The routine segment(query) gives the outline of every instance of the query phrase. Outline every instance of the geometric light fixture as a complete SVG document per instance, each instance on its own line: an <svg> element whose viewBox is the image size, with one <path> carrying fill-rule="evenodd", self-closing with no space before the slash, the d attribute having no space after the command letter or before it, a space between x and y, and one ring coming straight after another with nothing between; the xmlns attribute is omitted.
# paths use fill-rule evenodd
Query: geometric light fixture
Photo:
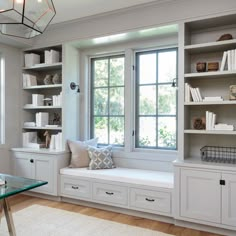
<svg viewBox="0 0 236 236"><path fill-rule="evenodd" d="M43 33L53 18L56 14L55 8L52 0L0 0L0 32L5 35L7 35L24 38L31 38Z"/></svg>

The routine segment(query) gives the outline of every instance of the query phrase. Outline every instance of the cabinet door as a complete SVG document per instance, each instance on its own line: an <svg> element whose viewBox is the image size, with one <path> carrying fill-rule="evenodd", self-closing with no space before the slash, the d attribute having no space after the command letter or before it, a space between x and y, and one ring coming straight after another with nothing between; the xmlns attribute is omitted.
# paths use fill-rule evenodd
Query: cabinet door
<svg viewBox="0 0 236 236"><path fill-rule="evenodd" d="M208 222L221 223L221 186L219 183L222 174L215 172L200 171L196 170L182 169L181 172L181 193L180 191L181 197L180 205L181 216L185 217L199 220L204 221L204 223Z"/></svg>
<svg viewBox="0 0 236 236"><path fill-rule="evenodd" d="M236 227L236 175L234 174L222 174L222 179L225 180L225 185L222 186L222 223L228 225Z"/></svg>
<svg viewBox="0 0 236 236"><path fill-rule="evenodd" d="M15 153L14 160L14 174L17 176L28 178L32 178L32 170L31 165L32 165L30 157L30 155L24 154L23 155L20 153Z"/></svg>
<svg viewBox="0 0 236 236"><path fill-rule="evenodd" d="M36 179L39 180L47 181L48 183L48 184L35 189L33 190L36 192L41 192L52 193L53 191L54 184L53 183L54 179L53 178L54 173L53 166L53 158L52 160L49 156L48 158L42 155L37 155L37 157L34 157L34 165L32 166L35 180Z"/></svg>

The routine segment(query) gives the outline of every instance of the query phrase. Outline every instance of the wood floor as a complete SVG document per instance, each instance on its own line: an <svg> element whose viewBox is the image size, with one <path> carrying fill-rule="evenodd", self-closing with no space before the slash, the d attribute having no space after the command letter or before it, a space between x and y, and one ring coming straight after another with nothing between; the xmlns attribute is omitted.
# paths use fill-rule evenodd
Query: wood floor
<svg viewBox="0 0 236 236"><path fill-rule="evenodd" d="M101 210L93 208L76 205L73 204L54 201L42 199L30 196L20 194L10 198L10 204L13 211L17 211L32 205L35 204L61 209L73 212L76 212L87 215L117 222L131 225L158 231L169 234L179 236L219 236L215 234L199 231L181 227L175 226L168 223L164 223L152 220L145 219L138 217L117 213Z"/></svg>

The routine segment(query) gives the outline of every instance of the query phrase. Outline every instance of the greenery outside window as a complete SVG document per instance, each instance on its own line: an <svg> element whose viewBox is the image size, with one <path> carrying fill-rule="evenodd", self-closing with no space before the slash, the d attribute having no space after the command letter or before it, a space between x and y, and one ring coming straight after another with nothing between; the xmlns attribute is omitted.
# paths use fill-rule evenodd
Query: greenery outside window
<svg viewBox="0 0 236 236"><path fill-rule="evenodd" d="M177 146L176 140L177 134L176 128L177 120L177 90L172 85L173 82L177 75L177 48L170 48L172 49L155 50L136 53L136 110L135 114L136 118L135 129L135 147L138 148L163 149L171 149L175 150Z"/></svg>
<svg viewBox="0 0 236 236"><path fill-rule="evenodd" d="M99 145L106 145L111 144L117 146L124 146L124 123L125 119L124 102L124 62L125 60L124 55L119 55L115 56L109 56L101 58L92 58L91 61L91 124L90 128L91 132L91 137L99 137Z"/></svg>

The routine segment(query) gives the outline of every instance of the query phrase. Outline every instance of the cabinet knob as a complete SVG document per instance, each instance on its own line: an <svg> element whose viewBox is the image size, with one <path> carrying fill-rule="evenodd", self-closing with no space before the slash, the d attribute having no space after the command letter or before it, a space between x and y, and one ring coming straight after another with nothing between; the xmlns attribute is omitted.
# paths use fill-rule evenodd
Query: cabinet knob
<svg viewBox="0 0 236 236"><path fill-rule="evenodd" d="M72 186L72 189L79 189L79 187L77 186Z"/></svg>
<svg viewBox="0 0 236 236"><path fill-rule="evenodd" d="M225 185L225 180L220 180L220 185Z"/></svg>
<svg viewBox="0 0 236 236"><path fill-rule="evenodd" d="M29 162L34 163L34 160L32 159L29 160L31 161Z"/></svg>
<svg viewBox="0 0 236 236"><path fill-rule="evenodd" d="M154 199L145 198L146 201L150 202L154 202L156 200Z"/></svg>
<svg viewBox="0 0 236 236"><path fill-rule="evenodd" d="M113 195L115 193L111 192L104 192L108 195Z"/></svg>

